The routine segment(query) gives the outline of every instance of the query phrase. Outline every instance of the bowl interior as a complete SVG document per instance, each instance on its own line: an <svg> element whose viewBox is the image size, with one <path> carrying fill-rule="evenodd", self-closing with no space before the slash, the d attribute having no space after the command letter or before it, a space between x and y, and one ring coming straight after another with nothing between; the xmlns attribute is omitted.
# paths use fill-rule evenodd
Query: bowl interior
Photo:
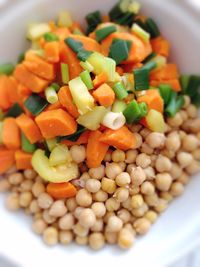
<svg viewBox="0 0 200 267"><path fill-rule="evenodd" d="M199 191L200 185L200 178L194 177L186 188L185 194L171 204L169 208L160 218L147 236L139 239L136 243L135 247L127 252L123 252L114 247L107 247L101 251L96 253L92 252L88 249L75 246L48 248L44 246L40 238L31 233L30 229L31 219L21 213L11 214L6 211L3 206L3 196L0 197L0 209L1 213L0 228L0 234L1 238L0 247L0 253L12 259L21 266L32 267L46 265L63 267L69 262L74 262L75 267L84 262L89 266L101 266L104 262L116 267L130 264L132 261L135 266L166 266L199 241L200 231L199 227L200 219L199 207L200 197ZM50 19L54 19L58 12L63 9L67 9L73 14L74 18L84 24L84 16L91 11L99 9L105 13L116 1L112 0L90 1L92 0L36 0L22 1L18 5L14 5L8 12L1 16L0 33L1 38L0 47L0 62L16 60L18 54L24 50L27 44L24 38L27 24L34 21L44 21ZM200 69L199 52L200 43L199 26L199 21L195 21L191 13L189 13L178 5L172 1L146 0L142 0L144 13L155 18L159 25L162 33L170 40L172 52L170 57L179 65L181 72L192 73L198 73Z"/></svg>

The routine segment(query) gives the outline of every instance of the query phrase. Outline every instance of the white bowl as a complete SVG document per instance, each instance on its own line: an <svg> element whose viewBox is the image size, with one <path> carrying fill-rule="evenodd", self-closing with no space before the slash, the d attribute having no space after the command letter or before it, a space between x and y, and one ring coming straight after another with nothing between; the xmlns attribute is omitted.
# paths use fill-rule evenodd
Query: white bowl
<svg viewBox="0 0 200 267"><path fill-rule="evenodd" d="M31 219L27 216L20 212L14 214L7 212L4 208L3 201L4 197L0 196L0 210L1 214L0 225L0 255L4 256L19 265L24 267L47 266L57 266L62 267L71 264L78 266L84 264L88 266L102 266L106 264L117 267L132 265L137 267L166 266L176 260L200 242L200 214L199 210L200 196L199 192L200 184L200 178L194 177L186 188L184 195L174 201L170 206L167 211L163 213L147 235L137 240L136 245L130 250L126 252L120 250L115 247L108 246L100 252L94 252L87 248L80 247L73 245L66 247L59 246L51 248L46 247L40 238L34 235L31 231ZM0 45L0 58L1 62L12 60L16 60L18 54L25 49L25 30L28 23L36 20L41 21L52 18L53 19L60 10L67 9L73 13L75 19L82 22L85 15L91 11L98 9L105 12L117 1L111 0L92 1L88 0L45 0L21 1L13 5L1 16L0 31L1 40ZM177 62L182 72L193 73L198 73L200 70L199 50L200 46L199 21L194 18L193 13L188 11L181 6L181 1L177 1L178 5L174 1L146 0L142 0L144 13L155 18L159 25L162 33L170 40L172 51L172 59Z"/></svg>

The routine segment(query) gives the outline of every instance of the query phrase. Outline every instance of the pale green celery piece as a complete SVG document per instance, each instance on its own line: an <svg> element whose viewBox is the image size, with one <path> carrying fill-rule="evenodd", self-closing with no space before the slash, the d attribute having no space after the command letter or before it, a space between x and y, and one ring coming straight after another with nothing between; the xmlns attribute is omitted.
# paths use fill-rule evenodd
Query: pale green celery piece
<svg viewBox="0 0 200 267"><path fill-rule="evenodd" d="M92 130L96 130L98 129L103 118L106 114L108 111L105 107L101 106L96 106L93 110L85 114L80 116L77 120L78 123L83 126L87 128L88 129Z"/></svg>
<svg viewBox="0 0 200 267"><path fill-rule="evenodd" d="M152 61L156 62L157 66L156 68L160 68L166 65L167 61L166 57L158 55L155 57L151 60L150 59L150 63Z"/></svg>
<svg viewBox="0 0 200 267"><path fill-rule="evenodd" d="M152 131L157 132L164 133L166 129L166 125L162 114L159 112L153 109L150 109L150 110L145 118L149 129Z"/></svg>
<svg viewBox="0 0 200 267"><path fill-rule="evenodd" d="M95 69L94 68L88 61L83 62L82 60L80 63L81 67L85 70L89 70L87 71L91 72Z"/></svg>
<svg viewBox="0 0 200 267"><path fill-rule="evenodd" d="M124 101L119 100L115 100L115 101L112 107L112 112L116 112L117 113L122 112L126 109L127 105Z"/></svg>
<svg viewBox="0 0 200 267"><path fill-rule="evenodd" d="M61 145L57 145L52 151L49 158L49 162L50 166L57 166L63 164L72 162L72 158L67 146L63 144L64 145L59 144Z"/></svg>
<svg viewBox="0 0 200 267"><path fill-rule="evenodd" d="M44 50L42 49L36 49L32 51L36 54L36 55L40 57L44 57L45 55Z"/></svg>
<svg viewBox="0 0 200 267"><path fill-rule="evenodd" d="M50 152L56 147L57 143L57 142L56 138L51 138L53 139L47 139L46 142L48 148Z"/></svg>
<svg viewBox="0 0 200 267"><path fill-rule="evenodd" d="M33 168L40 176L42 178L47 181L51 182L56 183L68 182L69 181L77 178L79 174L78 166L77 164L73 162L66 164L61 165L54 167L50 166L48 157L45 156L45 151L41 150L42 149L37 149L34 153L32 159L32 164Z"/></svg>
<svg viewBox="0 0 200 267"><path fill-rule="evenodd" d="M133 24L131 30L135 33L143 40L146 42L149 42L150 36L150 34L141 28L138 24L134 23Z"/></svg>
<svg viewBox="0 0 200 267"><path fill-rule="evenodd" d="M120 82L122 81L122 77L116 72L115 71L114 80L113 82L115 83Z"/></svg>
<svg viewBox="0 0 200 267"><path fill-rule="evenodd" d="M37 41L32 41L31 44L31 48L33 51L33 53L36 49L37 50L41 49L39 42L36 40Z"/></svg>
<svg viewBox="0 0 200 267"><path fill-rule="evenodd" d="M61 63L61 67L62 81L64 84L68 84L69 80L69 69L68 64L64 63Z"/></svg>
<svg viewBox="0 0 200 267"><path fill-rule="evenodd" d="M73 32L73 34L78 35L84 36L84 34L77 28L75 28Z"/></svg>
<svg viewBox="0 0 200 267"><path fill-rule="evenodd" d="M51 87L47 87L45 91L46 100L51 104L55 104L58 100L58 96L54 88Z"/></svg>
<svg viewBox="0 0 200 267"><path fill-rule="evenodd" d="M3 122L0 122L0 144L4 143L3 142L2 138L3 126Z"/></svg>
<svg viewBox="0 0 200 267"><path fill-rule="evenodd" d="M92 53L88 58L87 61L92 65L94 69L93 71L96 75L100 74L103 70L103 67L105 63L105 57L101 54L97 52Z"/></svg>
<svg viewBox="0 0 200 267"><path fill-rule="evenodd" d="M127 13L130 4L130 0L122 0L120 4L120 7L121 11L125 13L126 11Z"/></svg>
<svg viewBox="0 0 200 267"><path fill-rule="evenodd" d="M4 114L1 108L0 111L0 121L3 120L4 116Z"/></svg>
<svg viewBox="0 0 200 267"><path fill-rule="evenodd" d="M58 26L61 27L71 27L73 23L71 16L71 14L67 11L62 11L59 13L58 20Z"/></svg>
<svg viewBox="0 0 200 267"><path fill-rule="evenodd" d="M51 30L50 26L46 23L36 23L38 24L33 24L29 26L27 34L27 38L32 41L35 40L39 39L41 37L46 33L50 32Z"/></svg>
<svg viewBox="0 0 200 267"><path fill-rule="evenodd" d="M124 73L122 77L122 80L123 84L125 87L127 91L134 91L134 85L133 74L128 73ZM131 75L132 77L129 76Z"/></svg>
<svg viewBox="0 0 200 267"><path fill-rule="evenodd" d="M115 80L116 70L116 63L113 59L106 57L104 57L104 61L103 70L106 74L107 72L108 78L108 80L112 82L116 81Z"/></svg>
<svg viewBox="0 0 200 267"><path fill-rule="evenodd" d="M69 82L69 88L74 102L77 107L80 114L84 114L88 112L89 111L91 111L94 106L94 99L89 92L86 86L80 77L77 77Z"/></svg>
<svg viewBox="0 0 200 267"><path fill-rule="evenodd" d="M140 3L136 1L133 1L129 4L127 12L128 11L132 13L137 14L138 14L141 8L141 4Z"/></svg>

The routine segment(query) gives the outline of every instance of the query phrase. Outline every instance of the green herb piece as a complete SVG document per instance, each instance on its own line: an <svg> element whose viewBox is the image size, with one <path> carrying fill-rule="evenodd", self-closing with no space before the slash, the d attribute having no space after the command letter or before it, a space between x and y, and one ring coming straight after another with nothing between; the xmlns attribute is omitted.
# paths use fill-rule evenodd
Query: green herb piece
<svg viewBox="0 0 200 267"><path fill-rule="evenodd" d="M5 64L1 64L0 67L0 75L3 74L7 75L11 75L13 73L15 66L11 63L3 63Z"/></svg>
<svg viewBox="0 0 200 267"><path fill-rule="evenodd" d="M45 33L44 36L45 41L49 42L58 41L59 39L57 35L51 32L47 32L49 33Z"/></svg>
<svg viewBox="0 0 200 267"><path fill-rule="evenodd" d="M23 113L23 111L21 107L20 107L18 103L17 103L13 104L13 105L8 111L5 116L8 117L12 117L16 118L17 117L21 114Z"/></svg>
<svg viewBox="0 0 200 267"><path fill-rule="evenodd" d="M34 93L32 95L28 97L24 103L25 107L34 115L36 116L42 112L48 105L48 104L47 100L39 96L38 94Z"/></svg>
<svg viewBox="0 0 200 267"><path fill-rule="evenodd" d="M112 25L110 26L108 26L101 29L96 30L96 39L99 43L100 42L108 36L114 32L118 31L117 30L116 26Z"/></svg>
<svg viewBox="0 0 200 267"><path fill-rule="evenodd" d="M144 68L140 68L142 69L136 69L133 71L134 75L135 85L135 89L136 91L145 90L149 89L149 70Z"/></svg>
<svg viewBox="0 0 200 267"><path fill-rule="evenodd" d="M93 87L93 84L89 71L85 70L86 71L83 71L80 75L81 78L84 83L88 89L88 90L93 89L94 85Z"/></svg>

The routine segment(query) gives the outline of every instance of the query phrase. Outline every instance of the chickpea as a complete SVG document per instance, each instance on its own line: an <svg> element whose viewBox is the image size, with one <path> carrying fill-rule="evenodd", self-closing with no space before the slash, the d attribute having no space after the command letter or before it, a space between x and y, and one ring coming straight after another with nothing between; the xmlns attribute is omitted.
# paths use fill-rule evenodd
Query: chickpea
<svg viewBox="0 0 200 267"><path fill-rule="evenodd" d="M165 156L166 157L171 160L175 158L176 152L172 150L164 149L161 151L161 155Z"/></svg>
<svg viewBox="0 0 200 267"><path fill-rule="evenodd" d="M194 161L187 167L186 168L186 172L190 175L196 174L196 173L200 171L200 163L196 161Z"/></svg>
<svg viewBox="0 0 200 267"><path fill-rule="evenodd" d="M41 210L36 199L32 200L32 202L30 204L30 212L32 213L36 213L41 211Z"/></svg>
<svg viewBox="0 0 200 267"><path fill-rule="evenodd" d="M135 238L131 231L125 228L124 228L120 230L118 237L118 246L123 249L128 249L133 246L135 239Z"/></svg>
<svg viewBox="0 0 200 267"><path fill-rule="evenodd" d="M196 160L200 161L200 149L197 149L193 151L192 154L193 158Z"/></svg>
<svg viewBox="0 0 200 267"><path fill-rule="evenodd" d="M144 201L142 195L138 194L133 196L132 195L131 201L131 205L133 209L137 209L141 207L144 203Z"/></svg>
<svg viewBox="0 0 200 267"><path fill-rule="evenodd" d="M58 238L61 244L66 245L67 245L72 242L73 238L73 233L70 231L60 231L58 235Z"/></svg>
<svg viewBox="0 0 200 267"><path fill-rule="evenodd" d="M133 170L137 167L136 166L135 164L128 164L127 169L126 167L126 172L130 175L132 171Z"/></svg>
<svg viewBox="0 0 200 267"><path fill-rule="evenodd" d="M171 187L170 194L171 192L172 196L176 197L181 195L183 193L184 189L184 187L182 183L178 182L174 182Z"/></svg>
<svg viewBox="0 0 200 267"><path fill-rule="evenodd" d="M115 216L115 213L112 211L107 211L104 217L103 218L104 223L106 223L107 224L110 217ZM107 227L107 225L105 230L107 231L108 230Z"/></svg>
<svg viewBox="0 0 200 267"><path fill-rule="evenodd" d="M77 207L74 212L75 213L73 213L76 219L79 219L81 212L86 208L81 207Z"/></svg>
<svg viewBox="0 0 200 267"><path fill-rule="evenodd" d="M78 245L87 245L88 243L88 237L87 236L85 237L76 236L75 240Z"/></svg>
<svg viewBox="0 0 200 267"><path fill-rule="evenodd" d="M65 214L62 218L61 216L60 220L59 218L58 225L61 230L70 230L72 229L75 222L74 216L70 213Z"/></svg>
<svg viewBox="0 0 200 267"><path fill-rule="evenodd" d="M160 197L168 202L171 202L173 199L173 197L170 192L164 192L164 191L160 193Z"/></svg>
<svg viewBox="0 0 200 267"><path fill-rule="evenodd" d="M53 203L54 202L53 199L49 194L45 193L41 193L39 196L37 202L38 200L38 203L39 207L43 209L47 209L50 208L50 207Z"/></svg>
<svg viewBox="0 0 200 267"><path fill-rule="evenodd" d="M181 167L184 168L188 166L192 163L193 159L193 158L191 154L186 152L179 152L177 155L177 160Z"/></svg>
<svg viewBox="0 0 200 267"><path fill-rule="evenodd" d="M157 206L159 201L158 195L156 193L152 195L146 195L145 194L144 199L148 206L153 207Z"/></svg>
<svg viewBox="0 0 200 267"><path fill-rule="evenodd" d="M126 168L126 163L124 162L119 162L118 164L120 167L122 172L124 172Z"/></svg>
<svg viewBox="0 0 200 267"><path fill-rule="evenodd" d="M75 145L70 148L70 153L73 160L75 162L79 164L79 163L84 162L84 161L86 157L86 151L84 146L83 145L77 146L79 145Z"/></svg>
<svg viewBox="0 0 200 267"><path fill-rule="evenodd" d="M93 233L89 235L89 245L92 249L97 250L101 249L105 244L105 239L102 233Z"/></svg>
<svg viewBox="0 0 200 267"><path fill-rule="evenodd" d="M116 149L118 150L113 151L111 156L112 160L112 161L117 163L125 161L125 155L124 151L120 150Z"/></svg>
<svg viewBox="0 0 200 267"><path fill-rule="evenodd" d="M56 221L56 217L50 216L49 213L49 209L48 211L47 209L43 211L42 216L42 217L47 224L51 224L55 222Z"/></svg>
<svg viewBox="0 0 200 267"><path fill-rule="evenodd" d="M105 176L105 167L102 165L96 168L92 168L88 170L90 171L88 172L91 178L100 180L101 179Z"/></svg>
<svg viewBox="0 0 200 267"><path fill-rule="evenodd" d="M130 196L127 200L122 203L121 202L122 207L130 211L132 210L131 202L131 198Z"/></svg>
<svg viewBox="0 0 200 267"><path fill-rule="evenodd" d="M67 211L67 209L65 205L63 200L58 200L54 202L51 206L49 210L49 215L55 217L61 217L65 215Z"/></svg>
<svg viewBox="0 0 200 267"><path fill-rule="evenodd" d="M150 156L147 155L143 153L139 154L136 158L136 164L141 167L144 168L148 167L151 163L151 160Z"/></svg>
<svg viewBox="0 0 200 267"><path fill-rule="evenodd" d="M188 117L188 115L186 111L184 110L180 110L179 113L180 114L183 121L183 122L187 121Z"/></svg>
<svg viewBox="0 0 200 267"><path fill-rule="evenodd" d="M31 202L33 197L32 198L32 193L30 192L22 192L19 197L19 203L21 207L25 208L29 206Z"/></svg>
<svg viewBox="0 0 200 267"><path fill-rule="evenodd" d="M172 166L172 164L169 158L165 157L166 156L159 155L155 163L156 170L159 172L167 172L171 170Z"/></svg>
<svg viewBox="0 0 200 267"><path fill-rule="evenodd" d="M178 151L181 145L180 137L178 133L177 132L174 132L170 133L167 137L166 142L165 144L167 149L170 150L175 151L176 153L177 149Z"/></svg>
<svg viewBox="0 0 200 267"><path fill-rule="evenodd" d="M100 190L101 186L101 182L99 180L93 179L88 179L86 182L85 187L89 192L94 193L98 192Z"/></svg>
<svg viewBox="0 0 200 267"><path fill-rule="evenodd" d="M90 228L91 227L95 224L96 220L95 214L94 213L92 209L87 208L83 210L82 210L81 214L80 212L79 221L80 225L86 228Z"/></svg>
<svg viewBox="0 0 200 267"><path fill-rule="evenodd" d="M117 175L119 175L122 171L119 165L118 164L113 162L114 163L106 163L105 173L107 177L111 179L115 179Z"/></svg>
<svg viewBox="0 0 200 267"><path fill-rule="evenodd" d="M122 229L123 225L123 221L119 218L116 216L111 216L108 220L107 226L107 230L110 232L118 232Z"/></svg>
<svg viewBox="0 0 200 267"><path fill-rule="evenodd" d="M190 135L186 135L183 139L182 145L182 149L188 152L191 152L197 149L199 144L199 140L198 139L195 135L189 134Z"/></svg>
<svg viewBox="0 0 200 267"><path fill-rule="evenodd" d="M174 117L170 118L167 119L167 123L172 127L180 127L178 126L182 125L183 121L181 114L178 112L177 112Z"/></svg>
<svg viewBox="0 0 200 267"><path fill-rule="evenodd" d="M107 243L112 244L116 244L117 243L118 235L118 234L114 232L110 232L106 231L105 234L105 238L107 242Z"/></svg>
<svg viewBox="0 0 200 267"><path fill-rule="evenodd" d="M145 138L152 132L148 129L146 128L144 128L140 131L140 135L144 138Z"/></svg>
<svg viewBox="0 0 200 267"><path fill-rule="evenodd" d="M148 212L144 215L146 216L144 217L152 223L154 223L157 219L158 215L155 211L151 210L147 211Z"/></svg>
<svg viewBox="0 0 200 267"><path fill-rule="evenodd" d="M76 196L76 200L77 204L83 207L87 207L91 205L92 203L92 196L88 191L84 189L80 189L77 194Z"/></svg>
<svg viewBox="0 0 200 267"><path fill-rule="evenodd" d="M129 211L125 209L120 209L117 213L118 218L119 218L124 222L122 223L126 223L130 221L131 217L131 215Z"/></svg>
<svg viewBox="0 0 200 267"><path fill-rule="evenodd" d="M38 212L34 214L33 217L34 220L41 219L43 218L43 216L42 212Z"/></svg>
<svg viewBox="0 0 200 267"><path fill-rule="evenodd" d="M162 148L165 144L166 138L164 134L155 132L153 132L149 134L146 138L146 142L150 147L154 149L157 148Z"/></svg>
<svg viewBox="0 0 200 267"><path fill-rule="evenodd" d="M70 198L66 200L66 205L67 209L71 212L75 210L77 206L76 199L74 198Z"/></svg>
<svg viewBox="0 0 200 267"><path fill-rule="evenodd" d="M115 180L116 184L119 186L125 186L129 184L130 184L131 181L130 176L127 172L122 172L121 174L117 175L116 179Z"/></svg>
<svg viewBox="0 0 200 267"><path fill-rule="evenodd" d="M170 174L166 173L161 173L163 174L157 174L156 176L155 183L156 181L156 186L159 190L164 191L168 191L172 183L172 176L171 178Z"/></svg>
<svg viewBox="0 0 200 267"><path fill-rule="evenodd" d="M144 216L144 214L148 211L148 207L146 203L142 203L144 204L140 207L136 209L132 209L132 211L131 212L134 217L140 217Z"/></svg>
<svg viewBox="0 0 200 267"><path fill-rule="evenodd" d="M135 141L135 149L137 149L141 147L143 141L142 140L142 136L138 133L134 133Z"/></svg>
<svg viewBox="0 0 200 267"><path fill-rule="evenodd" d="M118 188L115 192L114 197L117 201L118 202L120 203L126 201L128 199L129 195L129 190L126 188L120 187L122 188Z"/></svg>
<svg viewBox="0 0 200 267"><path fill-rule="evenodd" d="M138 194L140 191L140 187L139 186L131 185L129 188L129 192L130 196L132 196Z"/></svg>
<svg viewBox="0 0 200 267"><path fill-rule="evenodd" d="M83 172L81 176L80 175L80 179L84 181L86 183L87 180L91 178L88 172Z"/></svg>
<svg viewBox="0 0 200 267"><path fill-rule="evenodd" d="M149 180L153 180L155 177L155 172L154 168L153 168L150 166L142 170L144 171L146 175L146 179Z"/></svg>
<svg viewBox="0 0 200 267"><path fill-rule="evenodd" d="M33 192L34 197L38 198L40 194L44 193L45 191L45 187L43 183L39 182L35 182L32 187L32 194Z"/></svg>
<svg viewBox="0 0 200 267"><path fill-rule="evenodd" d="M151 225L151 223L148 219L144 218L140 218L136 220L133 225L135 229L138 234L143 235L147 233L150 229Z"/></svg>
<svg viewBox="0 0 200 267"><path fill-rule="evenodd" d="M52 227L49 227L45 229L43 233L43 239L46 244L50 246L56 245L58 242L58 232L56 228Z"/></svg>
<svg viewBox="0 0 200 267"><path fill-rule="evenodd" d="M184 104L183 108L186 108L190 105L191 101L190 97L186 95L184 95Z"/></svg>
<svg viewBox="0 0 200 267"><path fill-rule="evenodd" d="M144 142L142 145L140 152L141 152L148 155L152 155L154 150L154 149L150 147L147 143Z"/></svg>
<svg viewBox="0 0 200 267"><path fill-rule="evenodd" d="M88 235L89 231L89 229L84 227L81 225L79 224L81 223L76 223L78 224L74 225L73 230L76 235L82 237L86 237Z"/></svg>
<svg viewBox="0 0 200 267"><path fill-rule="evenodd" d="M3 192L9 191L9 190L11 186L7 178L3 178L3 180L1 177L0 182L0 193Z"/></svg>
<svg viewBox="0 0 200 267"><path fill-rule="evenodd" d="M107 193L100 189L98 192L93 194L93 200L100 202L105 202L108 198L108 193Z"/></svg>
<svg viewBox="0 0 200 267"><path fill-rule="evenodd" d="M110 162L111 161L111 157L112 151L108 151L105 156L104 158L104 162Z"/></svg>
<svg viewBox="0 0 200 267"><path fill-rule="evenodd" d="M7 209L11 211L16 211L20 208L19 197L18 193L10 193L7 198L6 201L6 203L5 204Z"/></svg>
<svg viewBox="0 0 200 267"><path fill-rule="evenodd" d="M132 184L137 186L142 184L146 179L146 175L143 169L139 166L132 170L130 176L131 176Z"/></svg>
<svg viewBox="0 0 200 267"><path fill-rule="evenodd" d="M36 178L37 174L34 170L30 169L28 169L24 171L24 175L26 179L30 179L31 180L35 178Z"/></svg>
<svg viewBox="0 0 200 267"><path fill-rule="evenodd" d="M20 173L14 173L12 174L11 174L8 176L8 180L11 185L17 185L21 184L24 179L23 175Z"/></svg>
<svg viewBox="0 0 200 267"><path fill-rule="evenodd" d="M47 226L46 222L42 219L38 219L34 221L32 225L32 228L35 233L39 235L42 235L45 230L47 227Z"/></svg>
<svg viewBox="0 0 200 267"><path fill-rule="evenodd" d="M170 172L171 177L172 175L173 180L177 179L181 176L183 171L182 170L180 166L176 163L172 163L172 168Z"/></svg>
<svg viewBox="0 0 200 267"><path fill-rule="evenodd" d="M155 189L154 185L150 182L149 181L145 181L141 186L141 193L145 195L151 195L155 193Z"/></svg>
<svg viewBox="0 0 200 267"><path fill-rule="evenodd" d="M7 176L8 175L14 173L18 172L17 171L17 169L15 165L14 165L6 171Z"/></svg>
<svg viewBox="0 0 200 267"><path fill-rule="evenodd" d="M24 180L20 185L20 191L23 192L31 191L31 190L33 186L33 181L31 180Z"/></svg>
<svg viewBox="0 0 200 267"><path fill-rule="evenodd" d="M100 202L94 202L91 207L94 213L97 218L100 218L104 216L106 212L106 209L104 204Z"/></svg>
<svg viewBox="0 0 200 267"><path fill-rule="evenodd" d="M197 108L193 105L192 104L188 105L188 107L186 109L187 113L190 118L196 118L197 116Z"/></svg>
<svg viewBox="0 0 200 267"><path fill-rule="evenodd" d="M136 236L136 233L135 228L134 230L132 223L133 225L133 222L137 219L133 217L132 218L132 219L130 223L128 223L124 224L124 228L128 230L135 236Z"/></svg>
<svg viewBox="0 0 200 267"><path fill-rule="evenodd" d="M109 211L116 211L120 208L120 204L116 199L112 197L112 198L107 199L105 205L106 209Z"/></svg>
<svg viewBox="0 0 200 267"><path fill-rule="evenodd" d="M109 194L113 194L114 193L116 189L116 185L115 181L108 178L103 178L101 182L101 187L103 191Z"/></svg>
<svg viewBox="0 0 200 267"><path fill-rule="evenodd" d="M104 223L102 219L97 219L91 228L91 231L95 232L99 232L103 231L104 225Z"/></svg>
<svg viewBox="0 0 200 267"><path fill-rule="evenodd" d="M126 157L125 162L129 164L131 163L135 163L136 158L138 154L138 151L136 150L128 150L126 153Z"/></svg>
<svg viewBox="0 0 200 267"><path fill-rule="evenodd" d="M142 125L138 124L135 124L131 125L131 131L134 132L138 133L142 128Z"/></svg>
<svg viewBox="0 0 200 267"><path fill-rule="evenodd" d="M166 210L168 206L168 201L164 199L159 199L158 205L155 207L154 208L156 212L160 213Z"/></svg>
<svg viewBox="0 0 200 267"><path fill-rule="evenodd" d="M182 175L175 181L182 183L184 185L188 184L189 180L189 177L187 173L183 172L182 171Z"/></svg>

